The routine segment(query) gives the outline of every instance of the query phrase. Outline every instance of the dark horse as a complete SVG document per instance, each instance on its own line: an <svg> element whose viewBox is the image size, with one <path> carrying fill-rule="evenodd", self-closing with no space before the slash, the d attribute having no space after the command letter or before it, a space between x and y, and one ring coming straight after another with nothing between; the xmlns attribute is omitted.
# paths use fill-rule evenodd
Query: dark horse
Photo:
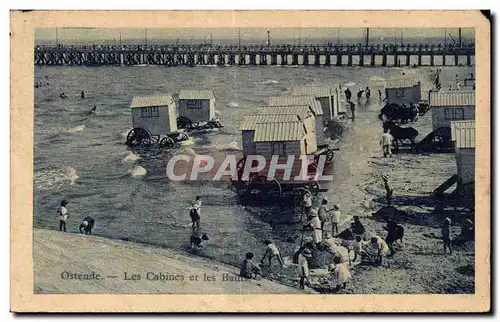
<svg viewBox="0 0 500 322"><path fill-rule="evenodd" d="M396 121L400 121L404 124L408 122L409 120L413 120L411 113L411 108L394 103L389 103L384 106L381 110L378 116L381 121L389 120ZM385 119L382 117L385 116Z"/></svg>
<svg viewBox="0 0 500 322"><path fill-rule="evenodd" d="M409 140L411 143L411 151L413 151L415 147L415 140L419 133L417 130L412 127L401 127L395 124L393 121L389 120L389 121L384 122L383 127L385 133L388 129L389 130L394 139L395 148L396 152L399 152L399 141L403 142L405 140Z"/></svg>

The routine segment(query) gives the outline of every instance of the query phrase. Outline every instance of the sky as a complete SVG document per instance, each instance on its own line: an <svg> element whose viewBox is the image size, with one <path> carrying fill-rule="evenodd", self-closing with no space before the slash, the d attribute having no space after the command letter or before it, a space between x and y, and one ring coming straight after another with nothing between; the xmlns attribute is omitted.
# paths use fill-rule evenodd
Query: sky
<svg viewBox="0 0 500 322"><path fill-rule="evenodd" d="M53 41L57 37L59 41L66 43L73 41L84 42L91 42L103 40L119 40L121 35L122 40L139 39L145 39L146 35L148 39L180 40L186 42L203 39L209 40L211 36L215 39L238 39L238 29L233 28L215 29L211 28L195 29L191 28L167 29L156 29L152 28L144 29L119 29L61 28L47 28L35 30L35 42ZM268 29L262 28L243 28L239 30L242 40L249 41L264 42L267 38L267 30L270 31L271 39L300 39L305 44L308 39L329 39L333 41L337 39L354 38L358 39L366 37L366 28L272 28ZM402 31L404 38L415 38L442 37L446 34L451 34L453 38L458 38L458 28L449 29L439 28L413 28L409 29L381 28L370 28L370 39L382 40L387 38L394 39L395 37L399 40ZM462 39L472 39L475 31L471 28L462 28Z"/></svg>

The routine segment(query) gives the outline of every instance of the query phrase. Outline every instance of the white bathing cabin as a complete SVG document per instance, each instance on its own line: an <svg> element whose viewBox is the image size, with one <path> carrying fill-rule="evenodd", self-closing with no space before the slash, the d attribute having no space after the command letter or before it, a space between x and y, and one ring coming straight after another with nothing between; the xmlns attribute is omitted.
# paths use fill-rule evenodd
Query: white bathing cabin
<svg viewBox="0 0 500 322"><path fill-rule="evenodd" d="M404 104L409 107L410 103L418 104L421 100L421 85L420 81L416 78L399 78L393 79L387 81L386 85L385 94L387 99L386 104L397 104L399 105Z"/></svg>
<svg viewBox="0 0 500 322"><path fill-rule="evenodd" d="M313 95L294 95L290 96L284 96L270 97L267 104L271 107L282 106L309 106L314 114L315 120L315 129L317 142L322 144L325 138L324 134L324 130L323 111L320 102L316 100Z"/></svg>
<svg viewBox="0 0 500 322"><path fill-rule="evenodd" d="M459 186L470 183L475 181L475 122L474 120L468 120L464 121L451 121L451 133L452 139L455 143L455 150L457 169L457 186Z"/></svg>
<svg viewBox="0 0 500 322"><path fill-rule="evenodd" d="M132 111L132 126L135 128L142 128L148 131L153 135L161 135L177 131L176 110L176 104L171 94L158 94L154 95L133 97L130 107Z"/></svg>
<svg viewBox="0 0 500 322"><path fill-rule="evenodd" d="M308 86L295 87L292 91L292 95L296 96L307 95L311 95L315 97L315 99L319 101L321 105L323 113L323 121L326 122L333 119L339 115L340 111L339 104L339 96L338 91L336 87L323 86L315 85L306 85Z"/></svg>
<svg viewBox="0 0 500 322"><path fill-rule="evenodd" d="M432 120L433 130L443 127L451 127L451 121L471 120L475 119L475 91L451 91L449 92L429 92L429 103L432 113Z"/></svg>
<svg viewBox="0 0 500 322"><path fill-rule="evenodd" d="M179 92L179 117L184 117L188 118L193 122L207 122L215 118L215 101L216 97L213 91L202 91L188 90L184 90Z"/></svg>

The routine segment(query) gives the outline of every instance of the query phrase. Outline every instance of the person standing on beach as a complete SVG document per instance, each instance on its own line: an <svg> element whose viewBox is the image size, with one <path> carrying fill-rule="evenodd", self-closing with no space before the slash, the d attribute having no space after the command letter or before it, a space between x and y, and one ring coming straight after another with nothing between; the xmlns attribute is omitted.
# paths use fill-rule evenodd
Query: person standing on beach
<svg viewBox="0 0 500 322"><path fill-rule="evenodd" d="M322 235L321 222L318 216L318 212L315 210L311 210L311 218L308 224L313 230L313 239L316 246L317 247L319 247L319 245L322 241Z"/></svg>
<svg viewBox="0 0 500 322"><path fill-rule="evenodd" d="M353 122L355 119L355 111L356 107L354 103L353 102L349 102L351 113Z"/></svg>
<svg viewBox="0 0 500 322"><path fill-rule="evenodd" d="M380 140L380 144L382 148L383 156L385 159L387 156L392 157L392 153L391 148L393 138L391 134L390 133L390 129L387 129L382 135Z"/></svg>
<svg viewBox="0 0 500 322"><path fill-rule="evenodd" d="M311 194L310 190L306 190L306 191L303 197L303 205L304 209L303 213L307 216L309 215L312 207L312 192ZM302 216L301 217L302 219Z"/></svg>
<svg viewBox="0 0 500 322"><path fill-rule="evenodd" d="M378 89L378 94L380 102L382 99L382 93L380 89Z"/></svg>
<svg viewBox="0 0 500 322"><path fill-rule="evenodd" d="M382 178L384 182L384 187L386 191L386 198L387 206L391 206L391 202L393 194L393 189L391 189L388 183L388 177L385 175L383 175Z"/></svg>
<svg viewBox="0 0 500 322"><path fill-rule="evenodd" d="M349 103L351 100L352 94L350 90L349 89L348 87L344 92L345 93L346 101L347 102Z"/></svg>
<svg viewBox="0 0 500 322"><path fill-rule="evenodd" d="M299 254L298 259L298 271L300 279L299 284L299 289L303 290L304 288L305 290L305 285L310 286L309 275L309 271L307 258L311 258L312 257L312 253L310 249L306 248Z"/></svg>
<svg viewBox="0 0 500 322"><path fill-rule="evenodd" d="M59 231L63 231L66 232L66 222L70 215L66 207L68 203L66 200L62 200L60 205L61 206L57 208L57 216L59 219Z"/></svg>
<svg viewBox="0 0 500 322"><path fill-rule="evenodd" d="M391 257L395 254L394 245L393 245L397 238L397 224L393 220L389 218L386 227L383 228L388 231L388 233L385 239L386 242L390 250L390 254L387 256Z"/></svg>
<svg viewBox="0 0 500 322"><path fill-rule="evenodd" d="M339 233L339 229L338 226L340 223L341 216L340 207L337 203L333 207L333 211L330 216L330 218L332 225L332 235L335 236Z"/></svg>
<svg viewBox="0 0 500 322"><path fill-rule="evenodd" d="M195 228L195 227L199 229L200 225L201 213L201 207L202 203L200 195L199 197L198 195L190 208L190 215L192 222L192 230L194 234Z"/></svg>
<svg viewBox="0 0 500 322"><path fill-rule="evenodd" d="M450 254L452 254L451 243L452 228L451 227L451 219L447 217L446 217L441 230L442 234L442 238L444 247L444 252L446 255L446 250L448 247Z"/></svg>

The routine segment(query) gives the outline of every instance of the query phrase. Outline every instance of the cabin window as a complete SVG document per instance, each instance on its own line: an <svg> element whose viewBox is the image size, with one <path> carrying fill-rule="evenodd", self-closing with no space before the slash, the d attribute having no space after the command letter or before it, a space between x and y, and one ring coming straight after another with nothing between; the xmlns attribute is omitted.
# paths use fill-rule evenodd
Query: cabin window
<svg viewBox="0 0 500 322"><path fill-rule="evenodd" d="M285 156L286 156L286 146L285 142L271 142L271 151L272 155Z"/></svg>
<svg viewBox="0 0 500 322"><path fill-rule="evenodd" d="M404 88L397 88L396 91L396 96L399 98L404 97Z"/></svg>
<svg viewBox="0 0 500 322"><path fill-rule="evenodd" d="M454 119L457 120L464 120L464 109L462 108L456 108L455 110L455 114Z"/></svg>
<svg viewBox="0 0 500 322"><path fill-rule="evenodd" d="M454 118L453 108L445 108L444 110L444 114L445 120L453 120Z"/></svg>
<svg viewBox="0 0 500 322"><path fill-rule="evenodd" d="M196 100L188 100L187 103L186 107L189 109L201 109L202 107L202 101Z"/></svg>
<svg viewBox="0 0 500 322"><path fill-rule="evenodd" d="M146 118L159 117L159 107L144 107L146 108L141 108L141 116L142 118Z"/></svg>

